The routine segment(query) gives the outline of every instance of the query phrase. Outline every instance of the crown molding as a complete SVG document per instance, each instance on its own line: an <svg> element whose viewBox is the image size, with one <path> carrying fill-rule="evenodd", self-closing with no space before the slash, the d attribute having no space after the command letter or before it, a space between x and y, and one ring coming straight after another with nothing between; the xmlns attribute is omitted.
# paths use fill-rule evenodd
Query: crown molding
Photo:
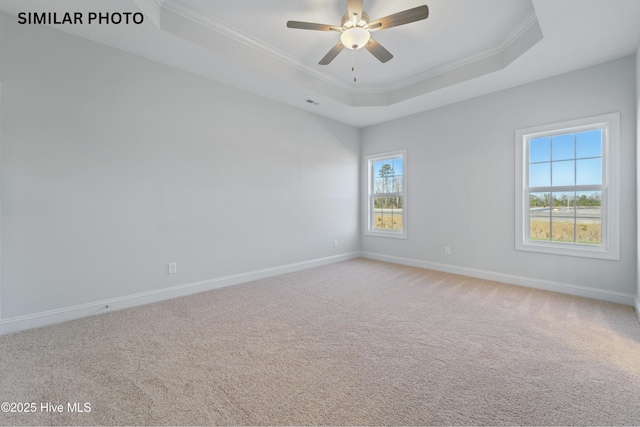
<svg viewBox="0 0 640 427"><path fill-rule="evenodd" d="M273 58L283 63L322 81L337 87L342 90L350 92L350 88L341 81L336 78L320 72L315 69L301 62L291 55L242 31L236 28L216 19L202 14L194 10L172 0L146 0L149 1L160 1L159 7L167 11L171 12L235 41Z"/></svg>
<svg viewBox="0 0 640 427"><path fill-rule="evenodd" d="M391 85L382 88L374 89L357 89L352 92L357 93L389 93L454 71L477 63L481 63L492 58L503 57L505 52L517 42L527 35L531 29L539 25L535 11L532 10L520 23L499 45L479 53L447 63L437 66L401 80ZM516 56L520 56L527 48ZM508 65L506 62L502 68Z"/></svg>
<svg viewBox="0 0 640 427"><path fill-rule="evenodd" d="M313 81L327 85L338 91L338 95L322 94L352 107L367 106L386 106L413 98L470 79L503 69L543 38L534 9L533 9L499 45L479 53L431 68L403 79L387 86L354 88L337 78L322 72L303 63L290 54L281 50L215 18L204 15L175 0L133 0L150 18L160 30L173 32L168 23L170 13L215 33L212 37L222 36L242 45L296 71L298 75L308 76L307 82L298 81L300 85L317 92L318 86L308 82ZM283 71L263 70L278 77L282 77ZM288 79L291 74L286 72Z"/></svg>

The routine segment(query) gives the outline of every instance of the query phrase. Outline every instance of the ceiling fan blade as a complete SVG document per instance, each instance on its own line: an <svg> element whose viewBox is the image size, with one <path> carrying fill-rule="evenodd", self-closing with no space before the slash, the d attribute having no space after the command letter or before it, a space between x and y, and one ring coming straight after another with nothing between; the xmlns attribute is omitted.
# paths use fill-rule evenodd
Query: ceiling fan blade
<svg viewBox="0 0 640 427"><path fill-rule="evenodd" d="M341 31L341 28L329 25L323 24L312 23L296 21L287 21L287 28L310 30L323 31Z"/></svg>
<svg viewBox="0 0 640 427"><path fill-rule="evenodd" d="M357 16L357 20L356 22L360 20L362 16L363 8L363 0L347 0L347 4L349 17L350 21L355 13Z"/></svg>
<svg viewBox="0 0 640 427"><path fill-rule="evenodd" d="M340 40L321 60L319 63L321 65L328 65L344 48L344 46Z"/></svg>
<svg viewBox="0 0 640 427"><path fill-rule="evenodd" d="M375 31L406 24L425 19L429 16L429 11L428 6L424 5L384 17L370 23L368 27L370 31Z"/></svg>
<svg viewBox="0 0 640 427"><path fill-rule="evenodd" d="M385 63L392 59L393 55L386 49L381 45L373 39L370 39L368 43L364 47L376 58L383 63Z"/></svg>

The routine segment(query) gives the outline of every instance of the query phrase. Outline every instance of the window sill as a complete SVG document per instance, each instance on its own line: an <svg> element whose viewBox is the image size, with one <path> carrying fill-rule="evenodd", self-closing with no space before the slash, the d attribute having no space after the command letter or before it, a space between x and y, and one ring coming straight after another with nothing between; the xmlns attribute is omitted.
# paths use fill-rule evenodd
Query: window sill
<svg viewBox="0 0 640 427"><path fill-rule="evenodd" d="M522 251L542 253L554 255L581 257L608 260L620 261L620 257L618 251L607 250L601 246L580 245L572 244L537 242L530 242L526 243L520 243L516 245L516 250Z"/></svg>
<svg viewBox="0 0 640 427"><path fill-rule="evenodd" d="M377 231L369 230L364 233L366 236L379 237L393 238L400 239L407 239L407 237L406 232L390 231Z"/></svg>

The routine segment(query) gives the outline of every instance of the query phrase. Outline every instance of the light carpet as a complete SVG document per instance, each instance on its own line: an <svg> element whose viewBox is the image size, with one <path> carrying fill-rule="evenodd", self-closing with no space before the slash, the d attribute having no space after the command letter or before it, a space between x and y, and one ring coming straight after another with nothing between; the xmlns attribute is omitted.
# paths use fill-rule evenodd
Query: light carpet
<svg viewBox="0 0 640 427"><path fill-rule="evenodd" d="M640 325L631 307L371 260L357 259L158 303L0 337L0 402L36 403L34 413L0 412L1 425L542 425L640 425ZM53 412L47 404L63 405L63 412Z"/></svg>

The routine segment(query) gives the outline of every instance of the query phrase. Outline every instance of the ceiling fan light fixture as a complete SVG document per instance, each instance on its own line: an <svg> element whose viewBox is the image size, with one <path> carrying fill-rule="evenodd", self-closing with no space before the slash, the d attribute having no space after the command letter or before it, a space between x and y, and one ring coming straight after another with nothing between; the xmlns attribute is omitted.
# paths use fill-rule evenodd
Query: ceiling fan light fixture
<svg viewBox="0 0 640 427"><path fill-rule="evenodd" d="M346 0L348 12L343 16L339 27L323 24L295 21L287 21L287 27L308 30L341 32L340 39L319 62L319 65L329 65L344 48L354 51L363 47L382 63L386 63L393 58L393 55L370 36L370 32L407 24L429 18L429 8L425 5L412 8L372 21L367 13L363 11L364 0Z"/></svg>
<svg viewBox="0 0 640 427"><path fill-rule="evenodd" d="M370 38L370 33L368 29L361 27L353 27L349 28L342 32L341 39L342 44L347 48L354 50L362 48L366 45Z"/></svg>

